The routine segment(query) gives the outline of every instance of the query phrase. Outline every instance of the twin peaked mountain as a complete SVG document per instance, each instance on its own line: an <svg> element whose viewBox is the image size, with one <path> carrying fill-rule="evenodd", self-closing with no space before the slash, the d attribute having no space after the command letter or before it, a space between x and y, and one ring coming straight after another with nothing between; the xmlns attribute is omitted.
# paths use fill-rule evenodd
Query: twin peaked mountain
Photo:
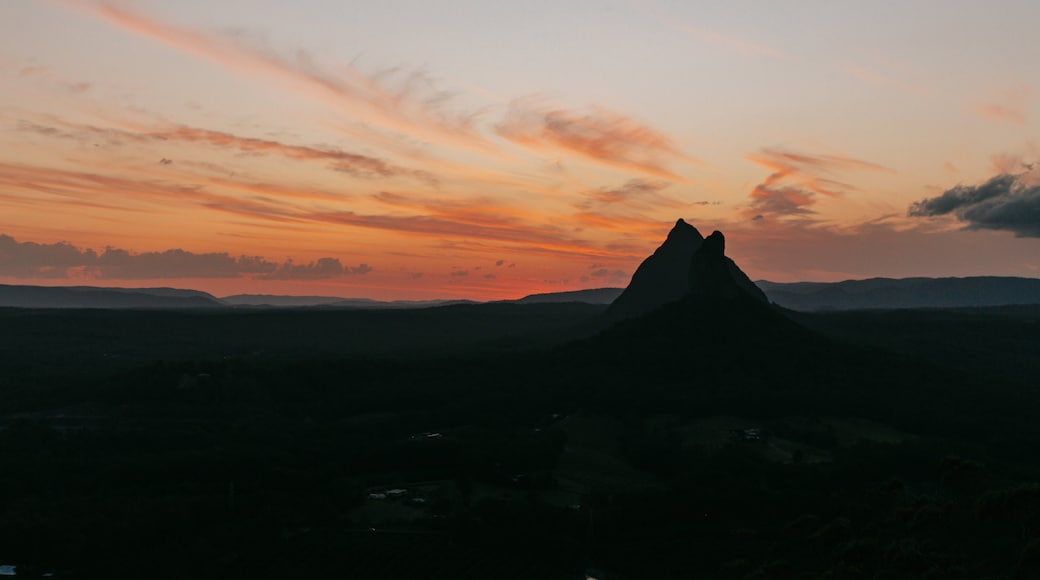
<svg viewBox="0 0 1040 580"><path fill-rule="evenodd" d="M769 303L766 296L740 269L733 261L724 255L725 238L718 230L706 238L694 227L679 219L661 246L639 266L628 286L610 306L605 315L610 321L620 321L639 317L659 309L665 305L685 299L708 303L757 301L764 305Z"/></svg>

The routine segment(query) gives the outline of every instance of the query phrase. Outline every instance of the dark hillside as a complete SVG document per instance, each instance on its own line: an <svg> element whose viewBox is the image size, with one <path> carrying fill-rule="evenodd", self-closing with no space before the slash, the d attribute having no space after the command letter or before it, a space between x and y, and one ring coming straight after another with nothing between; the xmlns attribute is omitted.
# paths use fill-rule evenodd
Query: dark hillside
<svg viewBox="0 0 1040 580"><path fill-rule="evenodd" d="M1040 527L1039 394L1023 372L1034 364L1035 314L1009 311L793 314L749 294L716 232L680 265L688 290L643 314L613 324L602 305L489 303L407 311L281 310L192 312L0 310L0 391L0 562L29 577L82 578L586 578L1033 578ZM1009 373L986 375L985 360L1002 348ZM975 334L981 342L948 352L961 366L937 365L946 349Z"/></svg>

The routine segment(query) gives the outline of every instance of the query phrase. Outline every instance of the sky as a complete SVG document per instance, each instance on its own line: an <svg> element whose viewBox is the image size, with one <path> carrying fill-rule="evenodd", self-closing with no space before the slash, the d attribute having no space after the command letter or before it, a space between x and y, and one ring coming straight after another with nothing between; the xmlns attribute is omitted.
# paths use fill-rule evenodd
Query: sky
<svg viewBox="0 0 1040 580"><path fill-rule="evenodd" d="M753 279L830 281L876 277L1000 275L1040 277L1040 80L1036 60L1040 3L1030 0L777 1L607 0L504 1L182 0L3 0L0 4L0 284L194 287L220 296L238 293L320 295L385 299L506 299L534 293L623 285L678 219L727 235L727 252Z"/></svg>

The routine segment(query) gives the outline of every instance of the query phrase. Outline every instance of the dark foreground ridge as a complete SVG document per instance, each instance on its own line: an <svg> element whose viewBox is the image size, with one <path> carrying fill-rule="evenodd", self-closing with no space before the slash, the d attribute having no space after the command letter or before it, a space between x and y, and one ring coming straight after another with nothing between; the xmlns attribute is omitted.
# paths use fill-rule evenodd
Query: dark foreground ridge
<svg viewBox="0 0 1040 580"><path fill-rule="evenodd" d="M1037 428L1040 314L1036 307L962 313L911 311L794 314L763 301L725 254L725 238L717 232L705 238L681 221L663 250L634 279L628 295L643 293L645 313L620 320L605 319L603 305L494 303L411 310L282 309L136 310L0 310L0 576L16 566L18 577L89 578L261 578L599 579L683 578L957 579L1040 578L1040 432ZM914 356L921 344L943 358L939 365ZM597 321L599 333L571 334L569 326ZM653 278L674 283L656 295Z"/></svg>

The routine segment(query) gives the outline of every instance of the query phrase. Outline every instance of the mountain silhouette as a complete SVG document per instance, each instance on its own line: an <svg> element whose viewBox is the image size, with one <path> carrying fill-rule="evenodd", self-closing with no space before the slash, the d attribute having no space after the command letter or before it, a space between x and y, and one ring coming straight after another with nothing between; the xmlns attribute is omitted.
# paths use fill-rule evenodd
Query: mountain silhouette
<svg viewBox="0 0 1040 580"><path fill-rule="evenodd" d="M662 244L653 254L645 259L634 274L630 283L608 309L605 316L610 320L616 321L634 318L651 312L665 305L681 299L692 291L700 292L723 283L728 287L730 282L756 300L768 302L765 296L731 259L724 256L725 241L722 233L716 231L706 240L695 227L679 219ZM697 257L706 243L708 247L704 256Z"/></svg>
<svg viewBox="0 0 1040 580"><path fill-rule="evenodd" d="M60 308L87 309L208 309L222 307L221 302L211 295L202 291L167 288L124 288L79 286L59 287L0 285L0 307L55 309Z"/></svg>
<svg viewBox="0 0 1040 580"><path fill-rule="evenodd" d="M913 375L922 395L934 387L936 375L893 355L836 341L789 318L786 311L770 303L725 253L725 236L716 231L699 242L687 261L675 259L677 241L673 235L645 265L622 295L639 296L646 302L623 304L629 317L610 319L608 311L601 320L601 332L557 349L549 366L563 372L579 367L584 373L575 378L576 400L619 403L643 410L730 413L765 413L798 399L801 413L817 411L890 414L892 402L877 394ZM631 292L633 285L653 283L648 273L659 275L662 281L685 277L685 293L673 300L675 285L666 289L669 293L652 293L652 286ZM693 228L680 222L676 230L689 242ZM654 271L665 261L660 255L673 258L671 272ZM641 308L644 313L630 315Z"/></svg>
<svg viewBox="0 0 1040 580"><path fill-rule="evenodd" d="M757 342L761 337L794 332L804 337L806 330L785 316L767 301L763 294L725 254L725 237L721 232L716 231L701 241L684 266L673 264L678 271L667 274L672 280L682 274L685 278L685 291L679 298L663 302L672 295L662 293L655 296L642 288L639 293L652 299L638 305L650 311L620 321L616 326L625 333L634 334L669 336L679 342L700 341L706 337L709 342L728 336L737 341ZM637 283L635 279L622 297ZM662 301L664 305L656 306L653 300Z"/></svg>
<svg viewBox="0 0 1040 580"><path fill-rule="evenodd" d="M642 262L633 275L630 283L616 300L612 303L607 312L608 317L615 320L631 318L644 314L668 303L679 299L689 291L689 264L694 252L698 249L703 241L703 237L696 228L679 219L667 236L666 240L654 252Z"/></svg>

